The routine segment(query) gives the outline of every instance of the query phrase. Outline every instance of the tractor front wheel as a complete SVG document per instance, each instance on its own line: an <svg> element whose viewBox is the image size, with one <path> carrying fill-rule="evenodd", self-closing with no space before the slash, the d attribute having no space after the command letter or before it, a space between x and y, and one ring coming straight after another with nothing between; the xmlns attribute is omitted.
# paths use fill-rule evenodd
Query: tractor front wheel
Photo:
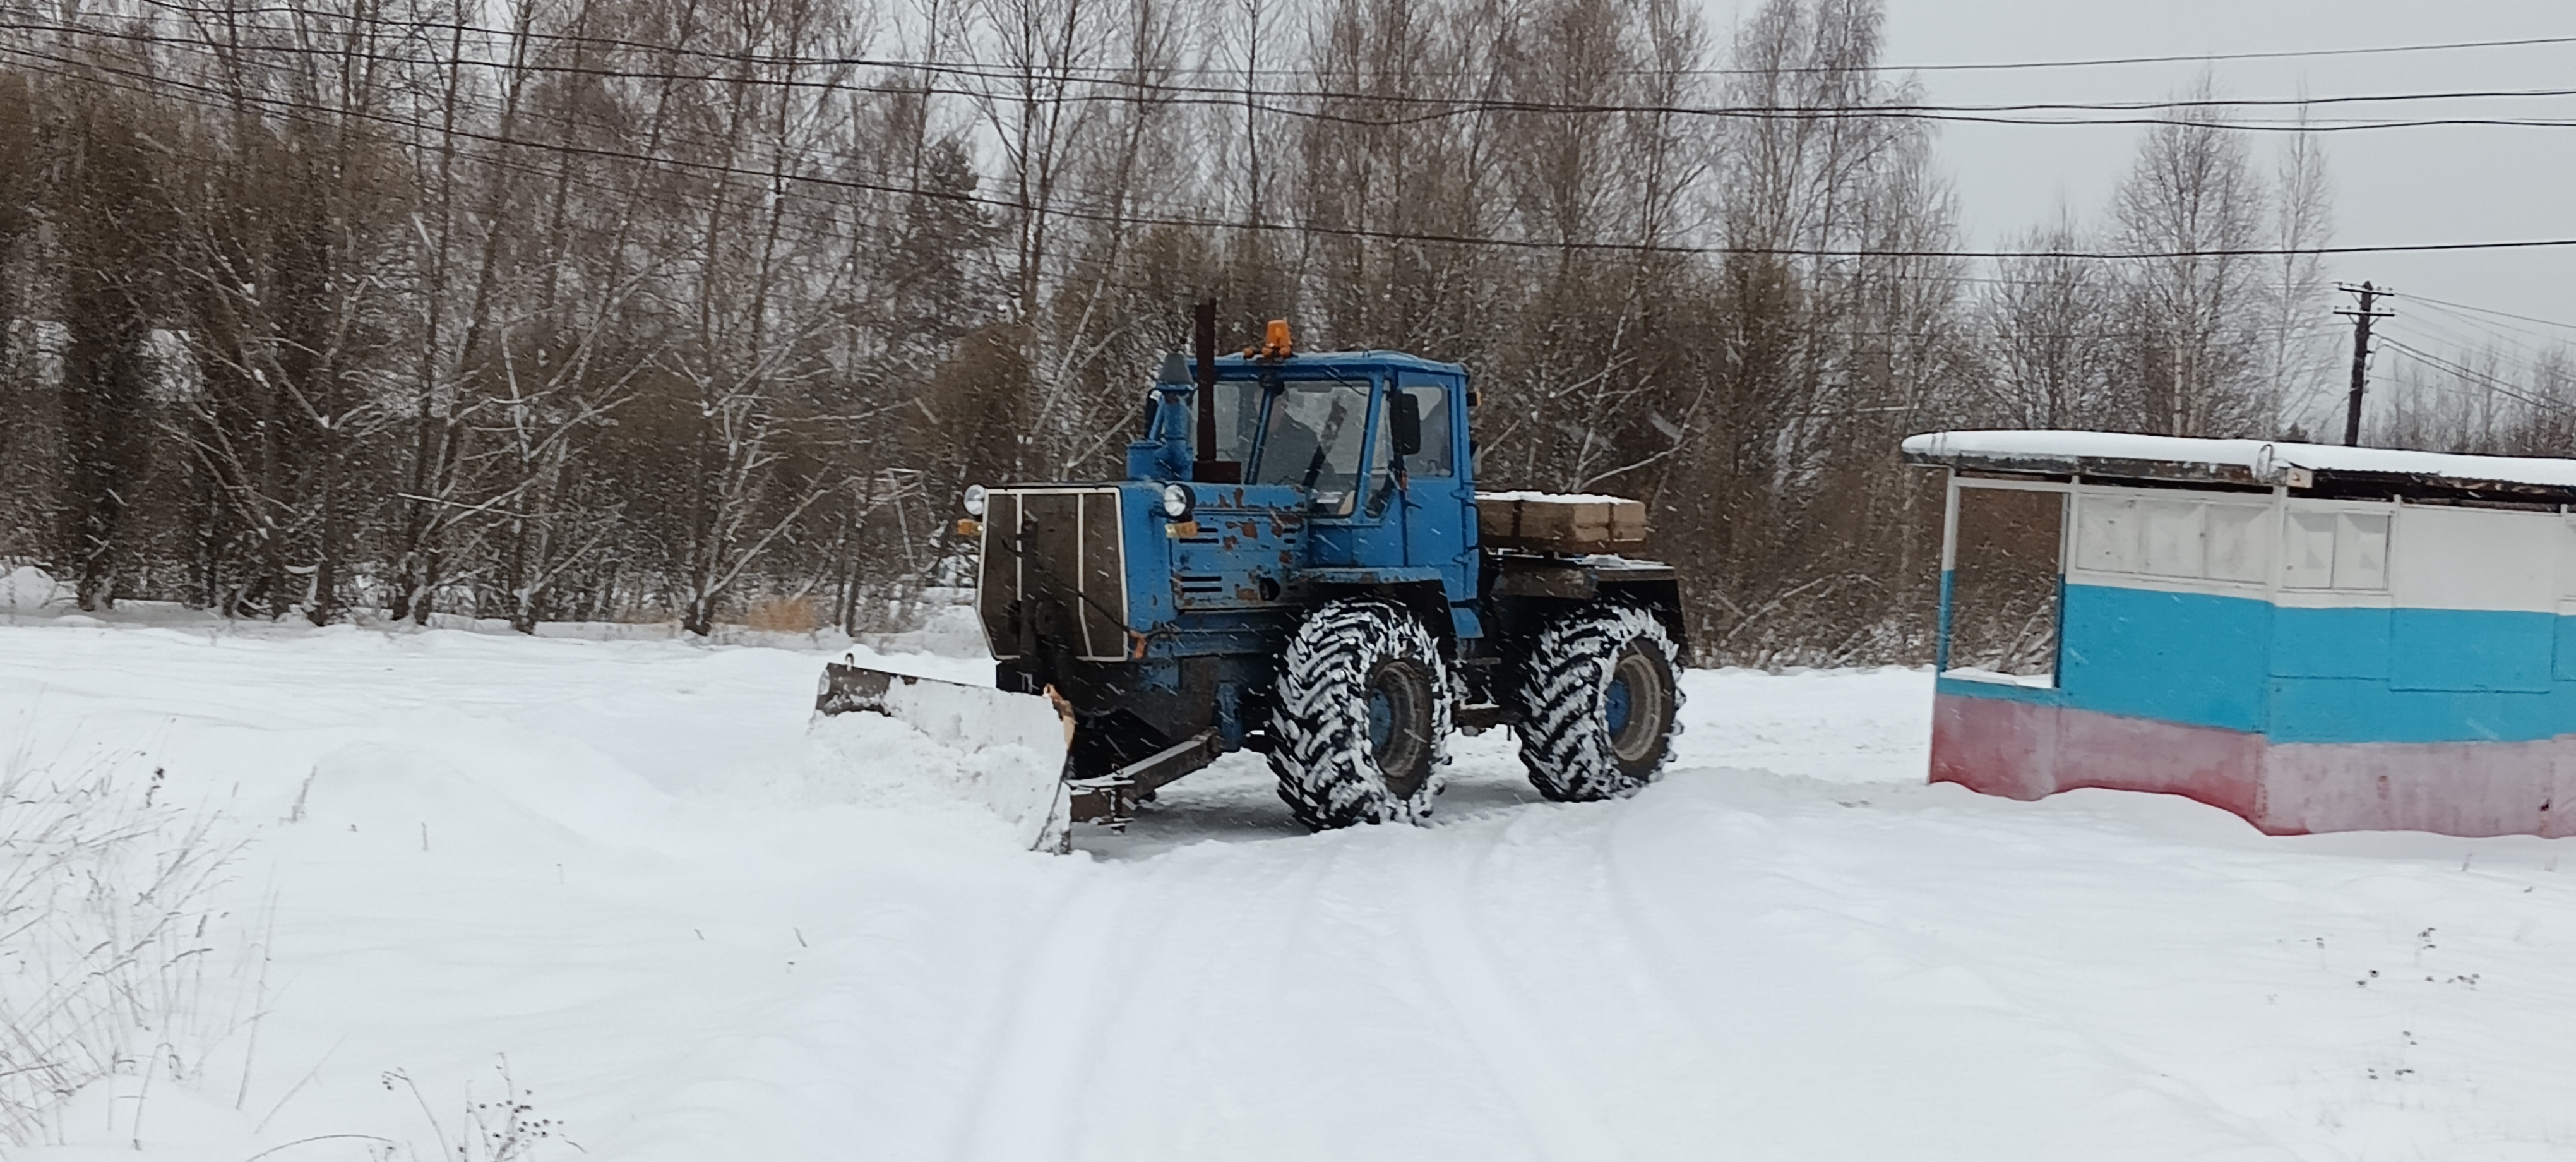
<svg viewBox="0 0 2576 1162"><path fill-rule="evenodd" d="M1410 611L1387 601L1360 598L1333 602L1316 610L1297 629L1280 661L1269 757L1281 797L1301 824L1316 830L1395 821L1420 822L1439 788L1451 718L1451 682L1435 638Z"/></svg>
<svg viewBox="0 0 2576 1162"><path fill-rule="evenodd" d="M1534 787L1553 801L1592 801L1630 794L1651 782L1668 758L1683 698L1677 680L1682 655L1672 635L1651 612L1631 605L1605 603L1581 607L1549 623L1516 668L1514 687L1520 755Z"/></svg>

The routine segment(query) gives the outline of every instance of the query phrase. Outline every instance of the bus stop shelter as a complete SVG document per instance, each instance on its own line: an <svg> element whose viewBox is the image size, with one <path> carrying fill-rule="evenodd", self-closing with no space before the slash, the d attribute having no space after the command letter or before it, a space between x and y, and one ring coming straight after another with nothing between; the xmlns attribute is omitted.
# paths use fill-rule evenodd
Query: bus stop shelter
<svg viewBox="0 0 2576 1162"><path fill-rule="evenodd" d="M1914 436L1901 445L1906 460L1947 474L1931 779L2025 800L2084 786L2179 794L2234 812L2270 834L2406 828L2460 835L2576 833L2576 461L2068 431L1960 431Z"/></svg>

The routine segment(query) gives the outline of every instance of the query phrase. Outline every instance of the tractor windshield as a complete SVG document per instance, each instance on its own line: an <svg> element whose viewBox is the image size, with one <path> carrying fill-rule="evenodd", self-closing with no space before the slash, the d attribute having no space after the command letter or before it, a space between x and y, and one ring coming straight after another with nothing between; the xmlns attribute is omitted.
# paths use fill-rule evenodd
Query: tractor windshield
<svg viewBox="0 0 2576 1162"><path fill-rule="evenodd" d="M1362 463L1363 439L1367 431L1371 384L1366 380L1332 379L1287 379L1273 398L1261 446L1255 450L1245 478L1252 484L1292 484L1308 490L1315 509L1342 515L1351 511ZM1259 386L1246 383L1257 409Z"/></svg>

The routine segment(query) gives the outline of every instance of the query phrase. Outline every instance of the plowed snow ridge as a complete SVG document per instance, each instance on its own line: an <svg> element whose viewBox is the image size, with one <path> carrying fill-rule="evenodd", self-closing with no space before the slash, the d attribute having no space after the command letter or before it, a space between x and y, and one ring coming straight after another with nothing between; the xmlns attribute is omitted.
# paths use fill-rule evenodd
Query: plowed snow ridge
<svg viewBox="0 0 2576 1162"><path fill-rule="evenodd" d="M228 889L238 912L274 924L259 1040L228 1042L193 1082L94 1086L67 1109L60 1144L13 1157L230 1160L320 1134L377 1134L430 1158L468 1091L494 1096L496 1054L587 1154L545 1141L530 1159L1811 1159L2548 1158L2576 1153L2576 861L2571 842L2392 835L2265 839L2227 815L2177 799L2089 791L2024 805L1921 784L1930 679L1918 671L1690 674L1682 761L1662 784L1617 804L1544 805L1520 778L1507 732L1463 739L1433 826L1300 835L1248 756L1173 786L1128 836L1079 833L1073 859L1010 852L968 814L884 810L797 763L820 652L439 633L218 633L53 622L0 627L0 753L65 763L115 751L168 771L168 794L221 807L250 845ZM271 1154L284 1162L369 1158L370 1142L331 1138ZM903 656L885 664L974 679L978 661ZM397 1068L421 1087L431 1113L383 1076Z"/></svg>

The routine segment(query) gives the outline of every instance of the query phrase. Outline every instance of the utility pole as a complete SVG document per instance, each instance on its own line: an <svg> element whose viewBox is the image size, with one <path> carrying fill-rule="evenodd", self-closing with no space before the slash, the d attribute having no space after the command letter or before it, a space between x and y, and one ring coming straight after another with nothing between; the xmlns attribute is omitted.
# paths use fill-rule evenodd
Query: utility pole
<svg viewBox="0 0 2576 1162"><path fill-rule="evenodd" d="M2393 317L2393 312L2373 310L2376 298L2389 292L2366 281L2358 287L2339 283L2338 289L2358 296L2358 309L2337 309L2334 314L2355 319L2355 337L2344 446L2357 446L2363 397L2366 385L2370 335L2373 319Z"/></svg>

